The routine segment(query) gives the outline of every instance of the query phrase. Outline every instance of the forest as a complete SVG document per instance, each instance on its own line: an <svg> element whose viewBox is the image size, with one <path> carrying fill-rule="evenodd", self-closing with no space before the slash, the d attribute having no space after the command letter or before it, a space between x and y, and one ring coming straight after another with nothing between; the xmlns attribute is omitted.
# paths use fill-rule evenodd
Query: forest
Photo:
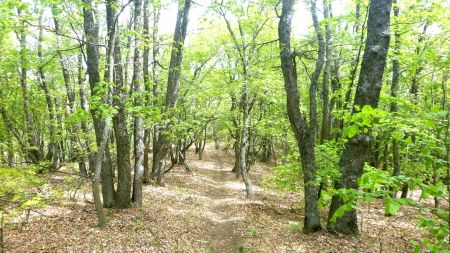
<svg viewBox="0 0 450 253"><path fill-rule="evenodd" d="M450 2L445 0L59 0L0 0L0 252L442 252L450 252L450 81Z"/></svg>

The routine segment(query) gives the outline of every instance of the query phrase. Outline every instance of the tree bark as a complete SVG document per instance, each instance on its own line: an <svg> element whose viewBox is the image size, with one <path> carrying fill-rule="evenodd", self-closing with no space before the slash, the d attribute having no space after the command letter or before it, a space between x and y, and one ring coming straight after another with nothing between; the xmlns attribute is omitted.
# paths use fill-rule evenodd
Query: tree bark
<svg viewBox="0 0 450 253"><path fill-rule="evenodd" d="M308 127L305 117L300 110L300 104L295 57L295 52L291 51L291 42L290 40L292 16L294 1L290 0L282 0L282 12L279 23L278 30L280 52L281 64L287 98L286 105L290 124L294 132L301 158L305 189L305 214L303 231L306 233L314 232L321 229L320 221L320 217L317 206L318 196L318 188L316 180L316 173L314 147L316 127L316 104L315 91L323 62L323 40L318 23L316 12L316 3L312 0L311 7L311 11L316 32L319 43L319 54L314 75L310 87L310 126Z"/></svg>
<svg viewBox="0 0 450 253"><path fill-rule="evenodd" d="M103 156L105 155L104 151L105 151L108 140L110 128L110 121L108 117L104 123L104 127L101 138L99 149L96 154L94 176L92 180L92 187L95 209L96 207L97 216L99 223L99 227L106 227L106 217L104 213L102 201L100 195L100 188L99 190L102 166Z"/></svg>
<svg viewBox="0 0 450 253"><path fill-rule="evenodd" d="M149 8L150 0L144 0L143 7L143 37L144 41L143 58L143 83L146 93L146 106L151 106L151 95L150 97L151 91L151 87L149 82L150 78L149 73L149 58L150 54L149 39L150 39L149 34ZM143 179L143 183L150 183L150 171L149 156L150 144L149 140L151 137L151 128L147 127L144 131L144 160L143 164L144 168Z"/></svg>
<svg viewBox="0 0 450 253"><path fill-rule="evenodd" d="M391 97L394 99L390 106L390 112L394 115L395 119L398 109L398 105L395 99L397 99L398 87L399 89L400 69L399 59L400 51L400 37L398 25L397 23L394 27L395 30L394 35L394 54L392 74L391 93ZM399 145L397 139L393 138L392 142L393 154L393 165L394 167L393 172L393 176L398 176L401 174L400 153ZM398 18L399 12L399 8L397 5L397 0L393 0L394 8L394 16ZM393 197L396 197L397 191L393 192Z"/></svg>
<svg viewBox="0 0 450 253"><path fill-rule="evenodd" d="M423 65L420 65L415 69L410 89L410 93L412 94L414 98L414 102L416 103L418 102L419 92L419 77L423 69ZM429 24L425 24L423 28L422 32L419 36L416 49L415 52L417 56L419 56L421 52L421 48L420 47L421 43L423 40L427 31L428 25Z"/></svg>
<svg viewBox="0 0 450 253"><path fill-rule="evenodd" d="M158 7L154 6L153 13L152 41L153 45L152 50L152 72L153 88L152 86L153 104L154 108L159 106L159 101L158 80L159 76L158 61L160 41L158 31L160 15L160 5L156 6ZM151 178L156 177L160 167L160 160L158 156L158 149L159 151L158 141L160 134L160 124L157 122L153 128L152 153L152 167Z"/></svg>
<svg viewBox="0 0 450 253"><path fill-rule="evenodd" d="M83 0L84 4L87 6L83 8L84 29L86 40L87 66L87 70L89 77L89 82L91 90L91 97L99 96L97 88L100 82L99 61L99 51L97 47L98 43L98 27L95 22L92 0ZM105 149L104 154L105 155L101 156L103 160L101 164L101 177L103 201L104 207L112 207L114 204L115 195L112 174L112 169L108 145L104 144ZM97 109L91 107L91 113L93 120L96 137L97 149L101 148L103 132L105 127L104 122L101 118ZM105 101L103 97L101 101ZM97 150L98 153L101 150Z"/></svg>
<svg viewBox="0 0 450 253"><path fill-rule="evenodd" d="M250 139L249 133L250 117L249 113L250 111L248 99L249 91L249 85L246 81L244 85L244 90L242 96L242 100L243 104L242 107L243 111L242 122L242 134L240 146L240 166L239 166L246 188L246 199L250 199L254 197L254 193L250 179L248 174L249 168L247 161L248 154L247 154L249 146L249 137Z"/></svg>
<svg viewBox="0 0 450 253"><path fill-rule="evenodd" d="M369 10L367 27L368 29L366 43L356 92L354 101L354 105L362 106L369 105L373 108L377 108L389 44L390 36L390 15L392 0L371 0ZM362 175L369 145L371 140L370 134L364 134L360 133L350 139L345 145L340 161L339 165L341 173L341 178L335 182L335 189L347 188L348 189L358 189L357 179ZM333 222L332 218L336 210L345 203L338 195L332 197L327 228L331 231L347 234L355 234L359 233L357 222L356 209L350 210Z"/></svg>
<svg viewBox="0 0 450 253"><path fill-rule="evenodd" d="M165 111L170 113L164 117L166 120L171 118L172 113L170 111L176 107L180 85L181 67L183 56L184 42L186 36L189 12L191 4L191 0L185 0L184 3L180 2L177 16L177 20L174 35L172 49L168 76L167 91L164 105L165 107ZM162 133L158 139L158 150L157 157L160 161L165 159L169 150L170 140L167 133ZM158 185L162 185L162 178L164 174L164 168L159 168L158 172L157 183ZM170 131L172 124L170 121L164 125L163 131Z"/></svg>
<svg viewBox="0 0 450 253"><path fill-rule="evenodd" d="M85 112L89 112L86 93L85 82L83 76L83 61L82 54L81 51L78 55L78 76L77 80L79 88L80 105L81 109L85 111ZM86 170L87 173L86 164L86 157L88 157L89 164L89 168L88 168L91 173L94 173L94 168L93 163L94 159L91 151L89 138L85 140L84 145L85 153L81 157L81 161L79 162L80 170ZM82 132L87 135L89 132L89 128L87 122L83 121L82 120L81 125Z"/></svg>
<svg viewBox="0 0 450 253"><path fill-rule="evenodd" d="M321 143L331 138L331 130L332 126L331 121L331 111L329 94L330 88L331 64L332 59L331 28L328 22L327 22L325 26L326 33L325 34L325 50L326 60L324 72L322 89L323 105L323 112L321 134ZM328 0L324 0L323 3L324 13L324 17L326 21L329 21L330 16L329 5Z"/></svg>
<svg viewBox="0 0 450 253"><path fill-rule="evenodd" d="M49 150L47 154L46 160L51 160L52 164L51 169L56 171L58 164L58 160L59 148L57 140L56 119L55 112L55 108L51 94L49 85L46 79L44 71L43 66L38 66L39 79L40 83L45 93L45 95L50 124L49 125L49 132L50 136L49 146ZM39 29L38 46L38 50L37 54L40 62L43 62L43 56L42 47L43 39L43 35L42 14L39 18Z"/></svg>
<svg viewBox="0 0 450 253"><path fill-rule="evenodd" d="M130 137L127 128L127 116L124 101L126 101L127 93L124 88L123 71L118 27L115 21L117 16L117 13L114 6L118 2L114 0L109 0L106 5L109 41L108 42L108 46L111 51L109 56L113 62L114 67L107 66L114 69L114 88L113 105L117 108L117 112L113 118L113 127L116 144L118 181L115 202L115 207L120 208L126 208L130 206L131 202L131 184ZM113 44L112 40L116 40ZM111 73L112 69L109 70Z"/></svg>
<svg viewBox="0 0 450 253"><path fill-rule="evenodd" d="M26 34L25 21L21 22L18 33L18 38L20 45L20 80L22 91L22 95L23 107L25 115L26 133L28 143L26 145L28 151L26 152L33 163L38 163L44 159L40 146L38 138L39 133L36 132L33 127L33 123L30 110L29 101L28 89L27 74L28 69L27 50ZM18 11L18 16L20 17L22 12L19 8Z"/></svg>
<svg viewBox="0 0 450 253"><path fill-rule="evenodd" d="M135 153L134 176L132 199L133 202L136 207L142 207L142 191L144 168L144 151L145 147L144 142L144 130L142 113L138 111L134 118L134 139ZM134 88L135 98L134 105L138 108L143 106L142 92L144 91L144 87L142 79L142 53L141 46L142 26L142 0L134 0L135 7L134 10L134 29L136 33L135 40L133 74L132 80Z"/></svg>
<svg viewBox="0 0 450 253"><path fill-rule="evenodd" d="M70 73L66 63L66 59L64 59L63 55L60 51L58 54L65 87L66 87L66 92L69 110L68 114L74 114L76 111L76 104L75 100L76 98L74 88L71 84L70 77ZM79 171L84 175L88 174L85 166L84 159L80 154L84 151L75 148L77 141L81 143L80 139L77 134L80 128L80 124L74 124L71 129L70 138L70 143L71 151L68 157L75 158L79 161ZM56 34L62 34L58 16L55 10L55 6L52 6L51 10ZM58 46L62 43L57 35L56 39Z"/></svg>
<svg viewBox="0 0 450 253"><path fill-rule="evenodd" d="M361 53L363 49L364 36L365 32L365 24L368 16L368 12L364 19L364 21L361 27L360 39L357 51L357 53L353 61L353 67L350 74L350 84L344 98L343 108L342 109L346 110L350 109L351 105L350 105L352 97L354 87L354 83L356 78L356 74L358 69L361 56ZM357 35L360 27L360 3L358 2L356 6L356 20L354 28L354 33ZM344 127L344 123L342 120L341 125L342 129ZM355 38L356 40L356 35Z"/></svg>

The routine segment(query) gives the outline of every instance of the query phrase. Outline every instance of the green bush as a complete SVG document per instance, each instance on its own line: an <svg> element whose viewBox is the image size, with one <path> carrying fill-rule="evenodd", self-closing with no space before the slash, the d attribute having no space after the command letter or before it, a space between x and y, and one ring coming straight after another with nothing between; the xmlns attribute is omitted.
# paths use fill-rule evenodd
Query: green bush
<svg viewBox="0 0 450 253"><path fill-rule="evenodd" d="M4 221L19 214L24 211L28 211L34 208L43 206L52 196L46 181L41 175L37 174L37 170L34 168L18 168L0 167L0 187L0 214L3 215Z"/></svg>

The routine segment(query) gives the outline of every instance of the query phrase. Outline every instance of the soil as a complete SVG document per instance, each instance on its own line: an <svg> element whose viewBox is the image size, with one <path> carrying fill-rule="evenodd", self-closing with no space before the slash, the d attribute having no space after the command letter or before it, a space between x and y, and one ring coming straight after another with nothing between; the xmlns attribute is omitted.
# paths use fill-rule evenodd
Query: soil
<svg viewBox="0 0 450 253"><path fill-rule="evenodd" d="M301 195L294 193L280 193L262 187L261 183L263 179L272 175L272 165L257 163L251 168L250 175L256 192L254 200L245 200L245 187L241 179L237 179L231 170L234 162L233 154L214 149L214 145L207 145L202 161L193 151L189 151L187 162L194 172L188 173L181 167L176 167L167 174L164 179L165 187L158 187L152 184L144 186L144 204L142 208L134 208L115 210L108 210L108 226L100 230L97 226L96 215L90 197L88 183L76 194L74 199L65 198L38 210L33 210L28 224L13 223L5 225L5 252L221 252L407 252L412 250L410 240L419 240L425 233L417 228L414 210L404 206L397 217L385 217L382 203L376 203L361 207L359 211L361 234L357 236L346 236L322 231L312 234L302 234L301 229L303 214L303 203ZM322 221L326 221L327 210L322 210Z"/></svg>

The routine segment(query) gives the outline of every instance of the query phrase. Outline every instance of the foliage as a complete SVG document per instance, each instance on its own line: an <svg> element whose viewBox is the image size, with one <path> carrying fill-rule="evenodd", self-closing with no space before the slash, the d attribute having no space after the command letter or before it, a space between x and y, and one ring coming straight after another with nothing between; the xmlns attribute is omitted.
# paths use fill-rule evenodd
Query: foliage
<svg viewBox="0 0 450 253"><path fill-rule="evenodd" d="M291 153L283 158L284 164L278 166L274 168L274 176L264 179L264 185L269 188L273 188L280 191L301 192L303 188L302 172L299 154L297 150L291 150ZM331 187L332 183L340 176L338 165L340 150L340 145L332 141L320 145L316 145L316 166L318 173L317 184L323 183Z"/></svg>
<svg viewBox="0 0 450 253"><path fill-rule="evenodd" d="M41 169L0 167L0 195L2 212L11 215L43 205L53 196L40 172L55 162L93 165L100 126L93 119L121 115L122 129L130 140L129 153L133 154L131 145L137 143L131 136L135 129L135 117L144 119L147 153L159 133L165 134L173 145L178 147L213 139L227 151L238 148L246 127L249 133L248 163L259 159L275 165L272 177L263 179L263 186L281 191L302 192L304 187L300 157L286 112L286 94L284 90L277 33L282 1L270 0L247 0L203 1L193 4L193 13L204 9L203 16L190 18L199 22L190 24L184 51L178 98L175 108L168 110L164 106L170 62L173 34L164 32L165 23L157 24L157 11L161 11L163 18L179 1L150 0L149 14L149 36L143 36L132 26L135 1L108 1L117 13L117 42L121 51L114 51L122 64L115 64L113 83L107 77L108 30L104 2L97 1L91 6L84 1L32 1L0 0L0 164L33 164ZM322 11L317 12L324 37L330 36L326 60L330 68L319 73L317 97L313 97L307 92L317 60L319 45L316 32L306 19L310 0L303 9L301 1L297 1L298 10L293 13L292 54L297 73L300 109L307 122L312 116L307 113L314 100L318 106L317 129L325 125L321 116L325 114L324 101L329 100L333 133L325 139L321 133L314 137L317 174L317 184L322 186L320 207L325 207L335 193L347 203L334 214L334 219L360 204L383 199L386 215L396 215L403 205L413 206L424 215L418 225L429 231L433 239L425 239L419 244L432 251L445 250L448 217L441 210L426 207L410 199L396 199L392 194L408 185L410 190L421 190L421 200L436 196L436 200L448 199L449 169L449 90L450 44L448 38L450 23L449 4L442 0L398 1L399 15L391 17L391 38L379 102L376 107L354 105L353 100L367 32L366 19L369 1L353 0L317 1L319 11L324 9L323 3L330 3L331 17L325 18ZM340 178L339 163L345 143L360 133L369 137L368 165L359 181L360 189L333 189L334 182ZM92 79L86 68L90 64L87 47L84 13L94 7L96 28L99 32L97 68L101 77L98 83L87 85ZM150 51L146 91L135 93L132 73L135 68L145 69L133 63L134 39L143 39L142 48ZM112 130L107 147L113 165L117 165L117 143L120 133ZM398 61L400 69L397 95L392 92L394 60ZM80 185L73 176L65 181L63 190L76 192ZM122 79L123 97L110 97L116 87L117 77ZM111 98L122 102L124 109L111 103ZM244 111L244 101L250 105L247 117ZM395 165L399 170L400 176L392 177ZM36 162L31 157L32 153L40 154ZM329 99L325 95L325 85L329 86ZM142 100L145 105L135 105L134 100ZM186 194L185 189L177 188L177 193ZM141 225L137 219L135 229L141 229ZM248 97L243 96L246 86L249 92Z"/></svg>
<svg viewBox="0 0 450 253"><path fill-rule="evenodd" d="M0 198L1 204L0 209L0 213L5 214L4 217L6 220L15 216L24 211L28 211L34 208L42 207L44 205L54 197L45 179L41 175L37 174L35 168L18 168L0 167L0 181L3 182L0 187Z"/></svg>
<svg viewBox="0 0 450 253"><path fill-rule="evenodd" d="M302 185L303 183L301 179L301 166L299 160L299 156L298 152L292 152L287 156L283 159L290 162L285 163L274 168L274 176L270 177L264 179L263 184L266 188L273 189L280 191L298 192L302 192L303 187Z"/></svg>
<svg viewBox="0 0 450 253"><path fill-rule="evenodd" d="M342 189L336 190L332 189L327 192L323 191L318 205L323 208L331 199L332 194L339 196L345 204L340 207L333 215L332 220L333 221L345 214L348 211L357 207L361 202L370 203L377 199L383 199L386 215L397 215L402 206L406 205L412 207L418 211L418 226L425 228L429 233L431 238L423 238L421 245L415 241L416 246L416 250L420 250L422 246L432 252L444 252L449 250L449 229L448 225L450 221L449 212L443 209L432 207L423 204L410 198L392 198L392 189L398 188L407 183L410 190L419 190L421 193L420 200L427 200L431 197L436 197L449 199L449 193L447 187L443 184L431 185L423 182L419 179L411 178L404 176L393 177L387 172L366 165L365 172L358 182L360 187L358 190L352 189Z"/></svg>

